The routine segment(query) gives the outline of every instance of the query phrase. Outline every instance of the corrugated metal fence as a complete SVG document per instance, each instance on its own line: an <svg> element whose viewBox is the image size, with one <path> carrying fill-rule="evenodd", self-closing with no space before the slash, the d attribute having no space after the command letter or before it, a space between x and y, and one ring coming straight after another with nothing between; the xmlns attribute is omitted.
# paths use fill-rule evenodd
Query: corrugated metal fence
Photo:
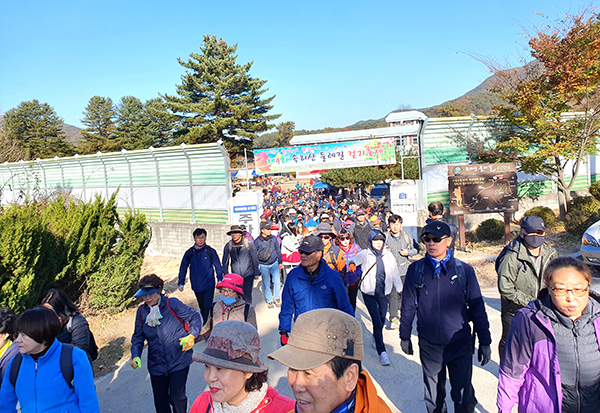
<svg viewBox="0 0 600 413"><path fill-rule="evenodd" d="M0 203L21 202L27 195L48 194L57 190L65 190L86 202L97 194L108 197L118 190L117 207L121 209L132 208L145 213L149 221L184 222L198 222L224 224L229 221L229 200L231 196L231 183L229 169L229 158L225 149L219 143L173 147L112 153L49 159L0 164Z"/></svg>

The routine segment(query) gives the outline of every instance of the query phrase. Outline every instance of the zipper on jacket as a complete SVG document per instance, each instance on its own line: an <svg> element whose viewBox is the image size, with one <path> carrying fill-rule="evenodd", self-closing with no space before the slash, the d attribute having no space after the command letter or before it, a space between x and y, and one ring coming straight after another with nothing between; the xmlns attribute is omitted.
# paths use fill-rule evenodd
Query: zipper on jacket
<svg viewBox="0 0 600 413"><path fill-rule="evenodd" d="M581 398L579 386L580 384L580 362L579 358L578 339L578 327L575 325L572 331L573 333L573 337L575 346L576 366L575 364L576 370L575 392L576 398L577 408L577 412L581 412Z"/></svg>

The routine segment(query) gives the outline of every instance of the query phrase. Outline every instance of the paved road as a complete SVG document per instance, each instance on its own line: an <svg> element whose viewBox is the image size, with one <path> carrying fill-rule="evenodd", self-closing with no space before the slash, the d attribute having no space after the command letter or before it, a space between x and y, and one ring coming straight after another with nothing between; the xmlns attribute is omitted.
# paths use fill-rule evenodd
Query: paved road
<svg viewBox="0 0 600 413"><path fill-rule="evenodd" d="M364 324L363 332L365 339L365 360L363 365L370 373L393 411L398 412L424 412L422 373L419 361L416 337L412 337L416 355L406 356L401 352L397 330L384 329L384 337L392 365L387 367L380 366L376 351L371 347L370 334L371 323L365 305L360 301L357 310L357 317ZM144 356L142 360L143 369L133 370L128 363L113 373L100 378L95 382L102 412L148 413L154 411L151 387ZM483 368L475 364L473 381L480 404L475 411L482 412L498 411L495 406L498 364L497 345L500 335L500 302L498 293L493 289L483 291L492 328L493 348L492 360ZM287 381L287 370L277 362L267 359L265 355L279 347L278 320L278 309L268 309L262 298L262 293L255 287L254 300L257 304L257 314L261 339L261 358L269 369L269 384L283 394L294 398ZM203 365L194 362L190 370L187 392L190 406L193 401L206 387L203 377ZM202 351L205 342L196 344L195 351ZM452 404L448 396L449 411L453 411Z"/></svg>

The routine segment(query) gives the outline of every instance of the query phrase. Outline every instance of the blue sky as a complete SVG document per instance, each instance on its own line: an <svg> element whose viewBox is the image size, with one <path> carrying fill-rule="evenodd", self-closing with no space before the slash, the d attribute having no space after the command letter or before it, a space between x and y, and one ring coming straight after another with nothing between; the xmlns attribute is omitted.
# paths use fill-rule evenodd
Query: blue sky
<svg viewBox="0 0 600 413"><path fill-rule="evenodd" d="M216 35L231 44L238 44L238 63L254 62L250 75L267 80L268 96L276 95L273 112L283 115L277 121L295 121L297 130L347 126L360 120L381 118L402 104L416 108L432 106L457 97L475 87L490 75L488 68L468 54L483 55L515 62L524 51L523 27L530 29L544 25L565 14L578 12L584 3L554 0L385 1L230 1L69 1L23 1L2 1L0 11L0 111L5 112L23 101L35 99L50 104L69 125L81 126L82 112L93 95L111 97L116 104L123 96L132 95L144 101L162 94L173 94L185 69L176 62L198 52L204 34Z"/></svg>

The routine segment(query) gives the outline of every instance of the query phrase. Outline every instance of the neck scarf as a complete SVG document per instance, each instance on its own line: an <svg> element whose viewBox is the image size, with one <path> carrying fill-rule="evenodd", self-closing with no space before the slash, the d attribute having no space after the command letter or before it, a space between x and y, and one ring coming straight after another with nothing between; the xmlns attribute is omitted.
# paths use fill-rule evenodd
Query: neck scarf
<svg viewBox="0 0 600 413"><path fill-rule="evenodd" d="M428 258L430 262L434 268L434 272L433 277L435 279L439 278L442 268L444 271L444 273L447 273L447 269L446 267L447 263L450 259L452 256L451 250L447 250L446 255L442 260L438 260L432 257L428 254L427 255Z"/></svg>
<svg viewBox="0 0 600 413"><path fill-rule="evenodd" d="M230 406L227 402L223 403L213 402L213 407L214 413L245 413L254 411L260 404L265 397L267 392L268 387L267 383L263 383L263 384L260 390L250 392L244 401L237 406Z"/></svg>
<svg viewBox="0 0 600 413"><path fill-rule="evenodd" d="M147 318L146 323L148 326L153 327L159 326L161 323L159 320L163 317L159 309L160 301L157 305L153 306L150 307L150 312Z"/></svg>

